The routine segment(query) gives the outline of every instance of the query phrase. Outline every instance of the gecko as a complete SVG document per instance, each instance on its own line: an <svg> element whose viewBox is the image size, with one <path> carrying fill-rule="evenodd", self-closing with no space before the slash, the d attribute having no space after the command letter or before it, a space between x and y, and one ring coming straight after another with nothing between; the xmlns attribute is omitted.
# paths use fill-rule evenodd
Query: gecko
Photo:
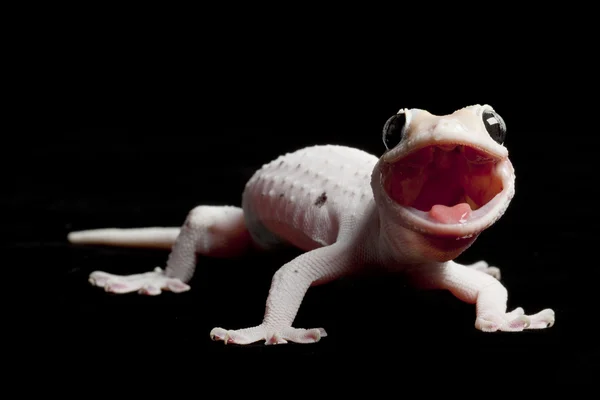
<svg viewBox="0 0 600 400"><path fill-rule="evenodd" d="M96 270L89 275L89 282L109 292L157 295L165 290L180 294L191 289L189 283L200 257L239 257L252 250L269 251L281 246L293 246L301 250L300 254L280 267L273 275L262 322L252 327L237 329L214 328L209 332L212 340L243 345L262 341L266 344L313 343L328 335L324 328L296 328L293 323L305 295L310 287L355 274L366 269L405 273L417 288L448 290L459 300L475 305L475 329L487 332L550 328L555 322L555 312L549 308L527 315L521 306L507 312L508 291L500 280L500 269L482 260L465 266L454 260L472 245L478 236L497 221L506 211L515 193L515 171L505 146L506 122L489 104L466 106L446 115L436 115L419 108L401 109L386 121L380 134L385 148L380 158L356 148L333 144L311 146L282 155L258 169L245 185L240 205L199 205L190 211L181 227L106 228L75 231L67 235L72 244L156 247L170 250L165 267L141 274L119 275Z"/></svg>

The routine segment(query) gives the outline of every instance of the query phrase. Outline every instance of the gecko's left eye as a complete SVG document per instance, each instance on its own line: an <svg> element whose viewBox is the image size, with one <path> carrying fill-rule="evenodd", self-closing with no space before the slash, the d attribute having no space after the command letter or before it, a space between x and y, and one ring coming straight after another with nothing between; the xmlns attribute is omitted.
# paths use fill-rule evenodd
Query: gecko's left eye
<svg viewBox="0 0 600 400"><path fill-rule="evenodd" d="M486 129L490 136L493 140L500 144L504 143L506 136L506 125L503 119L494 111L489 109L482 112L482 118Z"/></svg>
<svg viewBox="0 0 600 400"><path fill-rule="evenodd" d="M406 126L406 115L404 110L402 110L390 118L386 122L383 129L383 140L385 147L389 150L395 147L402 139L404 135Z"/></svg>

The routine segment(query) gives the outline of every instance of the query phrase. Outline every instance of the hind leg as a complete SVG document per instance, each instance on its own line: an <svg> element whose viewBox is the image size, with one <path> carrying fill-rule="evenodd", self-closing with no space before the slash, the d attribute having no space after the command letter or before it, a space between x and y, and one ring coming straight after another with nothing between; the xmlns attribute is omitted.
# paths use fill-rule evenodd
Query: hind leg
<svg viewBox="0 0 600 400"><path fill-rule="evenodd" d="M198 254L213 257L233 257L241 255L251 247L252 243L251 236L246 228L242 208L230 206L198 206L189 213L171 250L165 270L157 267L153 272L126 276L109 274L101 271L94 271L89 278L90 283L96 286L103 287L107 292L118 293L125 293L136 292L147 295L159 295L164 289L177 293L186 291L191 288L187 284L193 275L195 268Z"/></svg>

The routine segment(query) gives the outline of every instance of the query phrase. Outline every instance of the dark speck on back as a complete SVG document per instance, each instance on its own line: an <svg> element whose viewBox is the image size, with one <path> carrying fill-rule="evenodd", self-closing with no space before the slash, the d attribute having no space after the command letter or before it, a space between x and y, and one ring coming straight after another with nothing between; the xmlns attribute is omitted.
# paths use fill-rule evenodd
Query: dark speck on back
<svg viewBox="0 0 600 400"><path fill-rule="evenodd" d="M323 192L316 200L314 204L314 205L318 207L322 207L326 202L327 201L327 197L326 192Z"/></svg>

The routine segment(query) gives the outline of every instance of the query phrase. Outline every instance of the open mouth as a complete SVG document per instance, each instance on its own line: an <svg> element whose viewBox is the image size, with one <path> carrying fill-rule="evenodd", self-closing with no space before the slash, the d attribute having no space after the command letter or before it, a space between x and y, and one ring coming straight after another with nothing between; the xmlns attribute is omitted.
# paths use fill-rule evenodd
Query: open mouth
<svg viewBox="0 0 600 400"><path fill-rule="evenodd" d="M420 217L435 223L448 224L464 224L483 215L492 207L494 200L504 189L503 178L505 165L502 158L465 144L452 144L431 145L415 151L395 162L386 164L382 171L383 183L388 196L398 204L409 209Z"/></svg>

